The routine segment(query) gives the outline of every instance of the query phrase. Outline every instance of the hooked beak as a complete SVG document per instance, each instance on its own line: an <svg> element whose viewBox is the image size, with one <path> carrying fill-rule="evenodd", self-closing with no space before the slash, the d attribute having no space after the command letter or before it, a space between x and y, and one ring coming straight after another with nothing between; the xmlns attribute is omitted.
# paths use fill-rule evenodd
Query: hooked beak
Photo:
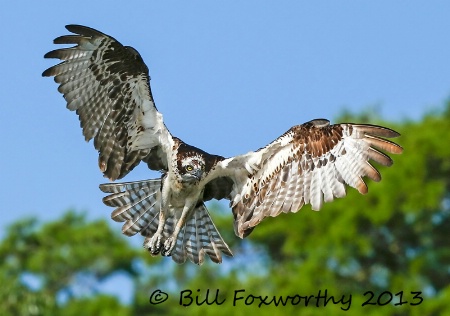
<svg viewBox="0 0 450 316"><path fill-rule="evenodd" d="M192 174L197 180L200 180L202 176L203 172L202 170L198 169Z"/></svg>
<svg viewBox="0 0 450 316"><path fill-rule="evenodd" d="M196 170L196 171L192 173L188 173L182 176L184 182L191 183L199 182L201 179L203 172L200 170Z"/></svg>

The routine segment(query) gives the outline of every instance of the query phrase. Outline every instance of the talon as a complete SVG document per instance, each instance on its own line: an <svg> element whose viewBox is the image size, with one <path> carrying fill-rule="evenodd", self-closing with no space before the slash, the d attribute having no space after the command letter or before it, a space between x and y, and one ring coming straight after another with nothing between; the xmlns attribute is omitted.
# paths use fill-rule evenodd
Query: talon
<svg viewBox="0 0 450 316"><path fill-rule="evenodd" d="M153 247L149 248L150 253L154 256L155 256L159 253L161 248L159 247Z"/></svg>
<svg viewBox="0 0 450 316"><path fill-rule="evenodd" d="M165 248L161 249L161 254L164 256L170 256L173 249L176 244L176 237L175 239L173 235L166 240L164 244L164 247Z"/></svg>
<svg viewBox="0 0 450 316"><path fill-rule="evenodd" d="M149 250L152 255L156 255L160 252L162 244L161 239L162 241L162 237L161 234L156 234L150 238L146 238L143 246Z"/></svg>

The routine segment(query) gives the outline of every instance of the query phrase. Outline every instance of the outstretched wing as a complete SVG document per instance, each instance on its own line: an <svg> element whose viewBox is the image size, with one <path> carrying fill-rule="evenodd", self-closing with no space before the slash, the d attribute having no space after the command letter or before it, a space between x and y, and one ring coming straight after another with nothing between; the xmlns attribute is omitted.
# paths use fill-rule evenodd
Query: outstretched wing
<svg viewBox="0 0 450 316"><path fill-rule="evenodd" d="M225 197L224 192L213 190L215 182L224 177L230 178L233 182L228 197L231 201L235 221L235 233L242 238L248 235L256 225L268 216L276 216L281 213L296 212L305 204L310 203L313 210L319 210L325 202L331 201L336 197L346 196L346 183L363 194L367 193L368 189L362 177L366 176L377 182L382 178L379 173L368 161L372 160L389 167L392 163L392 159L375 148L397 155L403 151L400 146L383 138L398 137L398 133L390 129L378 126L361 124L342 124L330 125L328 120L320 119L293 127L273 142L258 151L220 161L209 175L211 182L210 196L217 191L218 197Z"/></svg>
<svg viewBox="0 0 450 316"><path fill-rule="evenodd" d="M57 58L64 61L44 71L42 76L54 76L55 82L60 84L58 89L67 101L67 108L78 114L86 141L94 139L94 146L99 152L99 167L106 177L112 180L122 178L142 160L146 161L153 170L167 169L167 156L172 147L172 137L163 122L162 116L156 109L149 84L150 78L148 69L138 52L131 47L124 46L113 38L89 27L77 25L67 25L66 29L75 34L58 37L54 40L54 44L77 44L73 47L54 50L46 54L44 58Z"/></svg>

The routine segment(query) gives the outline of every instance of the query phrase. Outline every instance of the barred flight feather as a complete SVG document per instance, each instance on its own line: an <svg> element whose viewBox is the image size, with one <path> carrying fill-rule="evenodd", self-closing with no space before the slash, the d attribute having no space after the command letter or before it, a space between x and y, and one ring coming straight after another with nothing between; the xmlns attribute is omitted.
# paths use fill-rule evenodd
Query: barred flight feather
<svg viewBox="0 0 450 316"><path fill-rule="evenodd" d="M159 220L157 215L159 214L160 206L159 208L161 180L146 180L142 181L115 184L106 184L100 185L100 189L106 193L114 193L102 199L107 206L118 207L110 214L113 220L119 222L125 222L122 228L122 232L128 236L132 236L139 232L146 231L150 227L150 232L155 231Z"/></svg>
<svg viewBox="0 0 450 316"><path fill-rule="evenodd" d="M54 40L54 44L76 44L72 47L54 50L46 54L44 58L56 58L64 61L45 70L42 76L55 76L55 82L60 84L58 90L64 95L68 109L76 112L79 116L80 122L86 141L94 139L94 146L99 152L99 167L106 177L113 180L122 178L140 162L145 159L153 147L164 148L167 154L172 144L171 137L155 107L150 87L150 78L147 67L138 53L133 48L124 46L113 38L93 29L77 25L67 25L67 29L77 35L60 36ZM144 142L150 146L144 148L137 148L135 144L140 144L143 137L148 139ZM150 104L141 111L139 106ZM142 111L147 112L146 116L142 116ZM159 147L162 141L166 145Z"/></svg>
<svg viewBox="0 0 450 316"><path fill-rule="evenodd" d="M362 194L367 194L368 188L362 177L367 177L375 181L380 181L381 177L378 171L368 160L373 160L383 165L391 165L393 160L375 148L391 153L396 154L402 153L402 148L396 144L381 137L396 137L400 135L389 129L373 125L355 124L345 124L329 125L328 121L322 119L295 126L270 144L256 152L231 158L222 163L234 164L236 160L243 159L247 162L251 160L261 162L259 167L251 173L244 184L240 184L233 191L234 195L230 198L233 202L233 212L235 216L235 231L238 236L243 237L247 236L253 227L260 223L264 218L277 216L282 212L296 212L305 204L311 204L313 210L320 210L324 203L346 195L345 184L355 188Z"/></svg>
<svg viewBox="0 0 450 316"><path fill-rule="evenodd" d="M113 193L105 197L103 201L106 205L117 208L112 213L112 219L119 222L125 222L122 229L124 234L131 236L139 232L149 240L155 233L158 227L161 195L160 191L161 187L161 180L143 180L145 181L130 182L114 184L103 184L99 187L104 193ZM221 252L228 256L232 256L232 252L224 241L211 219L205 205L202 203L194 209L177 237L176 244L171 254L175 262L180 263L184 263L188 259L197 264L202 264L204 260L204 255L207 254L213 262L220 263L222 260ZM173 233L175 226L175 217L168 217L166 221L163 232L164 239L169 238Z"/></svg>
<svg viewBox="0 0 450 316"><path fill-rule="evenodd" d="M205 254L209 256L213 262L219 263L222 262L222 252L228 256L232 256L232 253L212 221L205 205L203 203L194 209L191 215L183 228L179 233L176 245L172 254L173 260L178 263L184 263L186 258L199 265L203 263Z"/></svg>

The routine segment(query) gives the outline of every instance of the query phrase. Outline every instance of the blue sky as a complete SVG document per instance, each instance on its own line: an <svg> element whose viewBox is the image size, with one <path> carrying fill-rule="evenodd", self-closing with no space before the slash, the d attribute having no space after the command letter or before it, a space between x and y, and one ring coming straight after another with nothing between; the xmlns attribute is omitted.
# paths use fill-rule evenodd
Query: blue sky
<svg viewBox="0 0 450 316"><path fill-rule="evenodd" d="M3 4L0 13L1 64L0 91L2 149L0 157L1 188L0 195L2 218L0 228L24 216L33 215L45 220L56 218L69 208L88 211L90 218L109 218L111 209L102 204L98 184L106 181L97 168L97 154L92 145L84 142L76 115L65 109L65 103L52 79L41 77L42 71L58 61L42 59L45 53L56 48L51 41L56 37L67 33L63 25L74 23L88 25L113 36L124 44L132 46L141 53L150 70L153 93L156 103L172 133L187 142L211 153L230 156L256 149L273 140L292 126L318 117L334 118L344 107L356 111L368 106L378 105L384 118L391 120L416 119L431 108L440 106L450 95L450 2L438 1L318 1L81 1L72 2L50 1L13 1ZM141 166L124 179L129 181L159 176Z"/></svg>

